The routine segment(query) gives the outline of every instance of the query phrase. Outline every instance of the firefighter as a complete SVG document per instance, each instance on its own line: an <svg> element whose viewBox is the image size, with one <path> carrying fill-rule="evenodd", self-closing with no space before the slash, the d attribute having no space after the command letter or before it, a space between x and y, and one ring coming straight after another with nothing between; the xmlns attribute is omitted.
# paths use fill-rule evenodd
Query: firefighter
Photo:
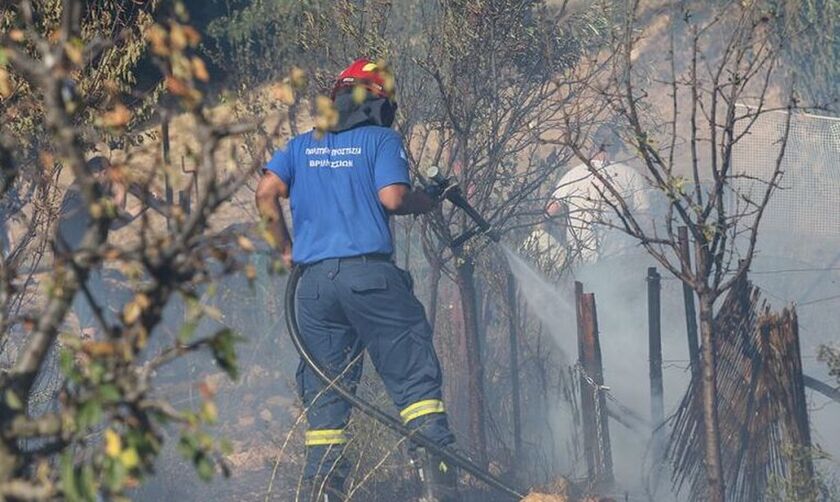
<svg viewBox="0 0 840 502"><path fill-rule="evenodd" d="M415 428L440 445L450 445L455 441L448 424L441 392L442 374L423 306L414 295L411 276L393 263L394 246L389 224L389 215L424 214L437 204L440 194L411 188L406 154L400 136L391 127L397 110L389 75L375 63L361 58L344 70L335 83L332 96L338 115L337 125L322 134L312 131L292 138L268 162L256 191L256 206L285 265L304 267L296 295L302 339L319 364L334 375L341 375L344 387L354 389L362 375L361 352L366 350L406 425ZM349 404L324 386L301 360L296 376L300 396L307 410L305 496L320 501L340 500L349 468L343 454L349 438L346 429L351 410ZM424 500L431 502L458 501L456 469L422 448L411 448L412 463L417 467L424 487ZM285 223L280 197L290 200L294 247Z"/></svg>

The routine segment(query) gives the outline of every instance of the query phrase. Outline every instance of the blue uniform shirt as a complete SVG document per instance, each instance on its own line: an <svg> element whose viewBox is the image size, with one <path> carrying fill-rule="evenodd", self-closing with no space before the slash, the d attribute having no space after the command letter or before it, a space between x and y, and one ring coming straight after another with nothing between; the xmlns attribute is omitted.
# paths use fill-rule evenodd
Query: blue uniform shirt
<svg viewBox="0 0 840 502"><path fill-rule="evenodd" d="M292 138L283 149L277 151L265 168L280 177L289 187L294 237L293 262L301 264L310 264L324 259L346 257L372 253L392 254L393 247L387 213L379 200L378 190L392 184L409 184L408 165L400 137L393 129L378 126L364 126L337 133L325 133L319 140L313 131Z"/></svg>

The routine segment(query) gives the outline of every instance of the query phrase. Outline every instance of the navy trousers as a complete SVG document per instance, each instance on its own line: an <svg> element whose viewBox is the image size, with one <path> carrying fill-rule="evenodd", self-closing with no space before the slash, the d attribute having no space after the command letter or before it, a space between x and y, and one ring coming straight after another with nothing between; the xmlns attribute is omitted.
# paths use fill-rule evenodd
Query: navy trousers
<svg viewBox="0 0 840 502"><path fill-rule="evenodd" d="M317 362L332 376L343 375L340 382L354 392L362 372L362 351L366 350L406 426L421 429L423 434L441 445L453 444L454 437L449 428L441 398L442 373L432 340L432 332L422 305L413 294L411 275L391 262L378 258L355 257L347 259L330 259L305 267L297 292L298 319L303 340ZM345 430L350 416L350 405L333 391L329 391L302 361L296 375L300 394L307 411L309 428L306 433L307 459L304 478L327 475L345 478L350 465L342 457L349 439Z"/></svg>

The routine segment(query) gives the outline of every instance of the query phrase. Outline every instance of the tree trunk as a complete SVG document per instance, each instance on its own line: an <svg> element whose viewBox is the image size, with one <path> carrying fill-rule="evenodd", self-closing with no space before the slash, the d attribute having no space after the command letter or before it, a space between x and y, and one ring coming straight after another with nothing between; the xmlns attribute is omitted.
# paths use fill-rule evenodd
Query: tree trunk
<svg viewBox="0 0 840 502"><path fill-rule="evenodd" d="M441 276L441 262L434 260L436 261L430 261L429 288L429 299L427 309L427 318L433 330L436 330L436 323L438 299L439 295L439 288Z"/></svg>
<svg viewBox="0 0 840 502"><path fill-rule="evenodd" d="M467 358L467 370L469 401L469 432L476 454L479 465L485 465L487 457L484 408L483 368L480 356L477 291L475 287L474 264L471 259L463 257L456 257L459 263L456 267L456 279L459 290L463 316Z"/></svg>
<svg viewBox="0 0 840 502"><path fill-rule="evenodd" d="M713 301L709 293L699 293L701 345L701 361L702 377L701 381L703 413L705 430L705 461L708 483L707 501L712 502L723 502L725 492L721 458L720 435L717 404L717 370L713 308Z"/></svg>
<svg viewBox="0 0 840 502"><path fill-rule="evenodd" d="M513 422L514 459L517 463L521 459L522 449L522 441L520 399L520 389L518 355L519 321L518 310L517 293L515 281L513 274L508 271L507 276L507 296L509 331L509 361L511 376L512 424Z"/></svg>
<svg viewBox="0 0 840 502"><path fill-rule="evenodd" d="M690 284L684 281L682 282L689 354L690 366L693 377L699 374L700 371L698 341L697 336L697 327L696 310L694 300L695 293ZM681 225L678 229L678 239L682 265L681 268L684 273L689 273L691 269L690 247L687 227Z"/></svg>
<svg viewBox="0 0 840 502"><path fill-rule="evenodd" d="M438 301L447 304L449 329L448 333L448 346L451 350L442 354L449 363L446 368L453 368L445 374L451 376L445 380L445 385L453 390L446 394L448 402L450 419L457 422L456 430L468 430L469 414L468 389L468 381L465 370L467 357L466 342L462 335L464 320L462 304L456 283L447 284L440 292ZM468 438L461 438L466 447L470 442Z"/></svg>

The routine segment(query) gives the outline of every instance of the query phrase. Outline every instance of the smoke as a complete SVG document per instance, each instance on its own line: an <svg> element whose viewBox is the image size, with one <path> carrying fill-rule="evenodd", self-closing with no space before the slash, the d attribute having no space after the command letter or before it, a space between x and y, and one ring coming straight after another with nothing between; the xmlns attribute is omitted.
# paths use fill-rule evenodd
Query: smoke
<svg viewBox="0 0 840 502"><path fill-rule="evenodd" d="M508 262L511 271L516 279L519 286L519 290L531 313L537 317L562 352L563 363L567 365L572 362L568 354L573 354L576 349L576 315L572 297L568 294L564 294L533 267L507 246L503 244L501 246Z"/></svg>
<svg viewBox="0 0 840 502"><path fill-rule="evenodd" d="M604 260L568 271L571 278L554 284L510 248L503 247L511 271L516 278L529 312L536 316L555 344L563 353L564 364L573 364L577 357L576 315L573 300L573 280L582 281L586 292L595 292L605 384L613 397L642 417L649 417L649 379L646 289L645 275L647 267L654 265L649 257L641 253L629 254L613 260ZM662 281L662 344L663 348L666 415L677 408L689 380L687 344L680 281L666 279ZM650 435L626 428L611 419L610 429L614 470L618 484L634 493L655 492L655 500L675 500L675 494L670 493L667 473L661 474L657 484L650 476L653 462L649 448ZM557 436L555 441L564 442L574 433L568 411L559 406L554 409L552 419ZM559 465L574 463L574 458L556 459ZM585 469L578 465L577 473L585 475Z"/></svg>

